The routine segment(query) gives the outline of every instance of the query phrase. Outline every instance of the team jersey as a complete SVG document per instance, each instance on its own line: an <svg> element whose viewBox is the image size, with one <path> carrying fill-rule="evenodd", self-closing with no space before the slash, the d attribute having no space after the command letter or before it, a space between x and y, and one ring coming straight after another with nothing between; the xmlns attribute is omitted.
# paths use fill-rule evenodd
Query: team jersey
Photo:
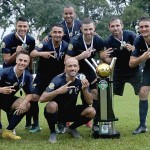
<svg viewBox="0 0 150 150"><path fill-rule="evenodd" d="M12 92L10 95L10 97L15 95L18 90L22 88L26 94L31 94L32 92L32 77L30 73L26 70L24 72L20 77L16 77L15 70L14 72L14 67L7 67L9 68L4 68L0 73L0 87L10 86L14 86L14 89L17 91ZM0 95L3 95L4 97L4 94L0 93Z"/></svg>
<svg viewBox="0 0 150 150"><path fill-rule="evenodd" d="M145 42L143 37L141 36L143 35L141 35L137 37L134 42L135 49L132 53L131 55L137 57L138 57L148 50L149 47L150 49L150 45L149 45ZM145 62L144 70L149 69L150 67L150 59L147 59Z"/></svg>
<svg viewBox="0 0 150 150"><path fill-rule="evenodd" d="M5 54L9 54L11 55L15 53L16 51L17 46L21 46L23 43L20 39L16 37L15 33L10 33L12 34L8 34L7 37L6 35L2 41L2 53ZM29 53L35 48L35 39L31 36L27 34L26 37L26 41L27 47L26 45L26 50L30 52ZM16 64L15 61L9 64L5 64L7 63L3 62L3 66L4 68L8 67L13 66Z"/></svg>
<svg viewBox="0 0 150 150"><path fill-rule="evenodd" d="M68 85L71 86L75 86L75 88L68 89L68 91L66 93L58 95L54 98L54 101L58 101L56 102L61 103L62 107L63 107L63 106L68 108L73 107L75 106L77 102L77 98L79 93L81 90L82 85L80 77L80 75L79 73L76 77L75 81ZM66 79L66 75L67 74L63 73L59 75L58 75L52 79L52 80L49 85L46 89L46 92L52 92L59 88L67 83Z"/></svg>
<svg viewBox="0 0 150 150"><path fill-rule="evenodd" d="M79 34L81 35L78 35L74 37L70 40L70 42L68 46L67 55L72 56L70 57L74 57L80 54L84 51L86 51L86 47L88 48L91 47L91 43L90 45L85 44L87 45L85 46L83 39L83 34ZM91 55L88 59L87 57L88 61L90 61L92 64L91 58L93 58L97 55L95 54L98 53L102 50L104 49L104 42L102 38L103 37L97 36L99 35L94 35L93 40L93 44L92 48L96 50L94 53L93 51ZM91 69L89 65L86 63L84 59L83 59L79 61L80 66L80 70L84 70L89 71Z"/></svg>
<svg viewBox="0 0 150 150"><path fill-rule="evenodd" d="M79 20L74 20L74 23L72 28L68 28L66 23L64 22L66 21L62 21L61 24L63 25L64 33L63 40L67 42L68 44L70 40L70 39L76 35L80 34L81 30L80 32L81 25L81 21Z"/></svg>
<svg viewBox="0 0 150 150"><path fill-rule="evenodd" d="M139 70L139 66L138 66L134 68L130 68L129 66L129 62L131 54L131 51L128 50L124 47L122 47L121 42L129 43L129 44L133 45L134 39L136 38L136 34L134 32L125 30L123 32L123 37L122 41L120 41L117 39L112 35L109 36L105 41L105 45L107 49L110 48L114 49L110 56L111 57L117 57L116 63L115 65L114 72L118 74L123 74L125 75L129 74L133 74L137 72Z"/></svg>
<svg viewBox="0 0 150 150"><path fill-rule="evenodd" d="M64 58L68 47L68 43L64 41L63 40L58 48L54 48L53 43L52 45L52 40L51 38L48 42L44 42L44 41L34 48L38 51L41 52L46 52L55 51L56 53L55 58L51 57L48 59L41 57L40 56L38 64L38 68L37 72L41 74L53 76L55 76L63 72L64 70Z"/></svg>

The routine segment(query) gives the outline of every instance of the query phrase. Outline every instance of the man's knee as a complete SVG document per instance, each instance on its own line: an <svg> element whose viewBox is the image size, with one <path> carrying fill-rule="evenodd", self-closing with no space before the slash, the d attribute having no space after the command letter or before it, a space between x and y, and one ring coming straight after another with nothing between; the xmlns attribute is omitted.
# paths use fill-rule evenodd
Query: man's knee
<svg viewBox="0 0 150 150"><path fill-rule="evenodd" d="M84 116L88 118L93 119L95 117L96 113L95 109L93 107L89 107L85 109L81 114L81 116Z"/></svg>
<svg viewBox="0 0 150 150"><path fill-rule="evenodd" d="M56 102L52 101L53 102L49 102L46 106L46 108L45 108L47 113L56 113L54 112L58 111L58 104Z"/></svg>

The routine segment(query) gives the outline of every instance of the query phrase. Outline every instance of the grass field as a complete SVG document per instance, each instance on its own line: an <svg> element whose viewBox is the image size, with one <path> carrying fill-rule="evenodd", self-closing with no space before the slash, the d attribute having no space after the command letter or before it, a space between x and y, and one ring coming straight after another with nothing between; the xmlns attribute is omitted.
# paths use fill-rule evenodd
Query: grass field
<svg viewBox="0 0 150 150"><path fill-rule="evenodd" d="M27 133L29 132L24 129L25 123L25 117L22 121L17 127L16 130L17 130L17 134L22 137L22 139L18 141L7 140L0 138L0 150L79 150L115 150L150 150L150 132L148 132L144 134L137 135L135 136L131 134L133 130L137 127L139 123L138 110L138 97L134 95L134 94L133 90L131 86L127 84L125 90L124 95L123 97L115 96L114 101L114 106L115 114L119 119L120 120L116 122L116 126L117 130L121 133L120 139L93 139L91 136L91 129L88 128L84 126L83 126L77 129L81 134L83 138L79 140L75 139L74 139L69 135L67 133L62 135L58 135L58 142L55 144L50 144L48 141L49 135L49 131L48 126L45 119L43 115L43 109L45 105L46 104L40 104L40 124L43 129L42 130L42 131L35 134ZM2 116L2 120L4 129L7 125L6 117L3 111ZM148 119L147 123L149 130L150 128L150 119L148 114Z"/></svg>

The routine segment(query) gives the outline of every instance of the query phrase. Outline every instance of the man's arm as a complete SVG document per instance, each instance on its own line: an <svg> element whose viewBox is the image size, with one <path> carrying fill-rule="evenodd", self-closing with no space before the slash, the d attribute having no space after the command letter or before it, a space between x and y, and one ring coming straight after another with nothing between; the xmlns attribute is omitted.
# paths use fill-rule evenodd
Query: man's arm
<svg viewBox="0 0 150 150"><path fill-rule="evenodd" d="M87 79L85 79L81 81L82 85L82 92L87 103L90 105L93 103L93 97L91 93L89 91L88 86L89 88L89 83Z"/></svg>
<svg viewBox="0 0 150 150"><path fill-rule="evenodd" d="M133 68L137 66L142 62L145 61L150 58L150 48L148 51L144 52L141 56L137 57L133 56L130 56L129 66Z"/></svg>

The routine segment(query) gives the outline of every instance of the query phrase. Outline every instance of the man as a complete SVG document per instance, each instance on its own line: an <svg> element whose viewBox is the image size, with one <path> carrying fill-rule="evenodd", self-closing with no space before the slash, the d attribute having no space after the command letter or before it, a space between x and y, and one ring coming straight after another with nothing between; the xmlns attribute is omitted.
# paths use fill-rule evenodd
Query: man
<svg viewBox="0 0 150 150"><path fill-rule="evenodd" d="M123 30L123 24L122 20L117 17L113 17L110 19L109 26L109 30L111 33L111 34L105 41L106 49L108 49L101 53L101 58L108 63L110 63L113 57L115 57L117 58L116 63L114 68L113 85L113 91L115 95L123 96L121 95L123 95L125 83L130 83L133 87L136 95L138 95L140 90L141 84L141 70L138 65L134 68L132 68L129 66L129 62L132 51L134 51L134 48L133 43L136 37L136 34L131 31L127 30Z"/></svg>
<svg viewBox="0 0 150 150"><path fill-rule="evenodd" d="M64 58L68 47L68 43L62 40L62 38L64 35L64 33L62 25L58 23L56 23L52 28L50 32L51 38L48 42L43 42L39 44L39 45L34 48L36 49L32 51L30 55L34 58L37 57L39 57L39 62L36 76L33 84L34 88L33 93L33 99L37 105L33 107L31 105L31 112L34 119L35 117L35 123L31 130L29 131L32 133L36 132L40 130L39 125L38 116L39 110L38 105L38 101L40 96L44 91L53 77L63 72L64 70Z"/></svg>
<svg viewBox="0 0 150 150"><path fill-rule="evenodd" d="M19 52L21 50L27 50L29 53L34 49L35 45L35 41L33 37L32 37L28 34L29 28L29 24L27 19L23 17L19 17L16 23L16 32L11 33L4 37L2 41L2 52L3 62L3 68L9 67L10 66L14 66L16 62L16 58L17 52ZM31 66L30 67L32 70Z"/></svg>
<svg viewBox="0 0 150 150"><path fill-rule="evenodd" d="M21 51L17 52L16 60L16 64L14 67L10 67L3 69L0 73L0 109L4 110L6 113L11 114L12 117L10 119L9 124L6 129L6 130L3 131L2 136L3 138L10 139L18 140L22 138L21 137L14 134L13 134L12 130L16 127L29 109L30 105L29 103L32 99L32 93L31 95L32 89L32 77L31 75L26 69L29 64L30 60L29 54L25 51ZM24 93L25 92L26 93L24 98L18 98L18 94L17 96L16 93L20 93L20 95Z"/></svg>
<svg viewBox="0 0 150 150"><path fill-rule="evenodd" d="M82 91L83 95L84 96L86 101L89 105L93 103L93 98L88 88L89 84L88 80L85 78L81 80L79 75L77 74L79 70L79 66L78 61L74 58L70 58L66 60L65 65L65 73L59 75L54 78L53 79L50 83L45 92L41 95L40 100L40 102L48 102L45 108L44 114L49 126L51 132L50 135L49 142L54 144L57 140L56 136L55 125L57 121L64 122L70 121L74 123L68 127L67 132L69 133L75 138L80 138L80 135L76 129L78 127L86 123L90 120L95 116L95 111L93 107L91 107L83 105L76 105L79 92Z"/></svg>
<svg viewBox="0 0 150 150"><path fill-rule="evenodd" d="M129 65L134 68L143 62L145 62L145 65L143 69L142 84L142 86L140 90L139 99L140 97L139 104L139 112L140 124L137 129L132 133L135 134L139 134L148 131L148 129L146 126L146 120L148 109L148 96L150 89L150 52L150 17L142 17L139 21L139 30L140 34L136 39L134 42L135 50L133 51L131 56L130 59Z"/></svg>
<svg viewBox="0 0 150 150"><path fill-rule="evenodd" d="M69 44L68 49L66 56L66 59L70 57L74 57L79 61L80 67L80 72L81 72L86 75L87 78L90 84L90 89L93 96L93 106L97 112L98 102L97 98L98 99L96 83L97 78L95 73L92 68L91 68L87 62L88 61L92 63L94 63L90 60L96 56L96 52L98 53L102 50L104 49L104 43L102 38L95 33L95 25L93 20L89 18L85 18L82 23L81 29L82 33L82 34L75 36L71 39ZM97 126L98 120L98 112L94 121L94 125L93 128L95 128L94 126ZM83 97L82 98L83 100Z"/></svg>
<svg viewBox="0 0 150 150"><path fill-rule="evenodd" d="M29 28L29 24L27 19L23 17L19 17L16 22L16 31L14 32L9 34L3 38L2 43L2 50L3 64L3 68L10 67L10 66L14 66L16 62L16 56L19 51L24 50L28 51L29 53L34 49L35 45L35 39L28 34ZM30 59L29 69L32 73L32 59ZM28 125L30 121L30 118L27 117L27 123ZM9 117L8 115L8 121L9 119L10 115Z"/></svg>
<svg viewBox="0 0 150 150"><path fill-rule="evenodd" d="M70 40L70 39L76 35L80 34L81 21L76 19L76 14L75 9L74 7L69 5L70 6L65 6L63 12L63 21L59 22L63 25L64 33L63 40L67 42L68 44ZM48 36L50 37L51 35L50 34L44 38L44 41L48 41Z"/></svg>

